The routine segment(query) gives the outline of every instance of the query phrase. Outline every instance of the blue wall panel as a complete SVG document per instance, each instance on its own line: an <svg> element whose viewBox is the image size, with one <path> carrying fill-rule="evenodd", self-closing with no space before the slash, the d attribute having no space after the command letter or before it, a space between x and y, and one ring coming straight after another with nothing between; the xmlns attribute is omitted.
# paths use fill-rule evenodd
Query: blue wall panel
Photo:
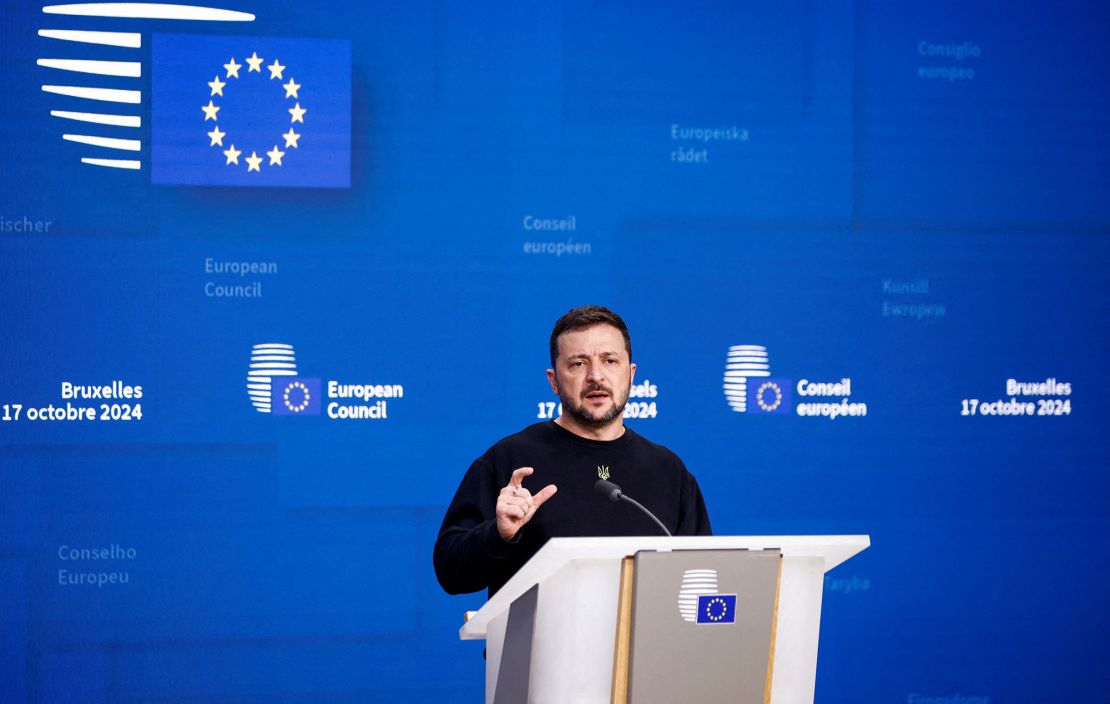
<svg viewBox="0 0 1110 704"><path fill-rule="evenodd" d="M638 381L652 388L653 413L628 424L679 453L700 480L718 534L869 533L873 547L826 576L817 701L924 704L1101 700L1108 689L1105 537L1110 531L1105 360L1110 357L1109 13L1100 2L1011 7L987 3L778 2L474 4L457 2L296 4L254 0L224 7L253 15L231 23L60 15L25 0L8 3L0 49L8 90L0 133L0 702L478 701L483 687L481 644L456 641L460 619L483 595L445 596L431 571L431 549L444 510L468 464L496 440L548 415L547 339L553 320L573 305L605 303L631 325ZM290 345L299 377L347 386L388 385L394 394L369 401L328 397L306 418L264 413L247 386L256 344ZM276 91L292 78L304 113L298 144L239 142L237 164L209 132L261 109L235 90L249 80ZM721 388L730 346L764 346L773 374L793 391L784 414L736 413ZM265 47L304 47L320 39L351 50L335 76L304 75L327 64L264 55L255 76L246 60ZM154 33L174 34L173 47L229 43L240 76L199 50L167 64ZM152 152L174 137L213 183L173 184L176 166ZM138 47L98 45L40 36L40 29L132 32ZM139 76L109 76L54 68L51 60L127 61ZM319 106L350 90L349 131L313 121ZM258 162L282 187L251 182L246 157L282 147L282 163ZM126 104L61 94L52 85L130 91ZM849 394L807 397L797 383L851 381ZM138 127L72 120L75 111L137 117ZM386 418L336 418L338 404L359 413L381 401ZM110 388L93 399L66 393L74 385ZM997 414L1028 403L1034 415ZM226 121L205 119L209 99Z"/></svg>

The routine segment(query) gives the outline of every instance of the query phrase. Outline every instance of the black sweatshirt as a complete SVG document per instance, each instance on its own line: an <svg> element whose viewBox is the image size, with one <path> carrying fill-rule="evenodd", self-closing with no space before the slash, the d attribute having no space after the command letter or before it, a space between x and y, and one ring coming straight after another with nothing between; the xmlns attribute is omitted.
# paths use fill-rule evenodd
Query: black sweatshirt
<svg viewBox="0 0 1110 704"><path fill-rule="evenodd" d="M649 441L626 427L623 436L611 441L590 440L571 433L551 420L533 425L498 442L470 466L448 508L434 548L434 566L440 584L448 593L457 594L488 588L490 597L552 537L657 536L660 530L648 517L627 502L614 503L594 490L600 467L608 467L609 479L622 487L623 492L653 512L674 535L711 535L709 517L697 482L674 452ZM558 492L539 508L511 542L503 540L496 527L495 505L501 488L508 485L513 470L527 465L535 469L522 483L533 495L549 484L556 484Z"/></svg>

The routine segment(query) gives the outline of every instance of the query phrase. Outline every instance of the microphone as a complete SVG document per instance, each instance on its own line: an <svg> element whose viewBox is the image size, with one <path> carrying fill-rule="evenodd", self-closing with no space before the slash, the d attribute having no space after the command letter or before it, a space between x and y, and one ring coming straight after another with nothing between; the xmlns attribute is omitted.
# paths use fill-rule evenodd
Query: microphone
<svg viewBox="0 0 1110 704"><path fill-rule="evenodd" d="M638 502L623 494L621 488L615 483L605 480L598 480L595 484L595 491L605 496L610 500L616 502L623 499L635 506L649 517L663 532L667 537L673 536L663 523L652 513L646 508Z"/></svg>

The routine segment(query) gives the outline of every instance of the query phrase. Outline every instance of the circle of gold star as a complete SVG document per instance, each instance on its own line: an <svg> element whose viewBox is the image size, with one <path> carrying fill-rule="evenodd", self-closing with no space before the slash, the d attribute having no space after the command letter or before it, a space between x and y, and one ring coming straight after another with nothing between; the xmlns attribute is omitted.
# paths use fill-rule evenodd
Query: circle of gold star
<svg viewBox="0 0 1110 704"><path fill-rule="evenodd" d="M303 382L299 381L294 381L285 388L283 395L283 399L284 403L289 410L295 413L299 413L309 406L311 398L309 390ZM298 404L293 403L290 398L290 391L295 388L302 392L302 402Z"/></svg>
<svg viewBox="0 0 1110 704"><path fill-rule="evenodd" d="M728 610L727 603L721 597L714 597L707 602L706 607L706 615L712 622L720 622L727 614ZM715 612L714 606L719 607L719 612Z"/></svg>
<svg viewBox="0 0 1110 704"><path fill-rule="evenodd" d="M290 129L279 137L284 143L281 149L275 141L271 150L261 152L268 158L267 167L283 166L283 159L289 149L299 149L299 140L302 135L295 131L296 124L303 125L307 110L299 103L299 92L302 87L291 75L285 84L279 82L286 79L284 73L287 68L276 59L265 65L266 59L253 51L251 56L243 58L247 69L245 74L248 78L251 73L258 73L260 77L265 77L262 68L267 68L270 81L277 80L284 90L284 100L294 99L294 106L288 109L290 116ZM225 149L224 140L228 133L220 130L217 117L221 106L214 103L216 97L224 98L224 89L232 85L232 79L241 80L240 70L245 67L233 57L223 65L224 76L217 75L208 84L210 93L207 105L201 106L204 116L204 122L213 121L212 131L207 132L211 147L220 147L228 165L240 166L245 163L248 172L260 173L265 159L252 149L249 156L244 156L241 164L240 157L247 152L238 148L231 141Z"/></svg>
<svg viewBox="0 0 1110 704"><path fill-rule="evenodd" d="M780 405L782 401L782 393L780 387L774 382L769 381L763 383L757 391L756 396L757 403L764 412L771 412L777 409ZM775 396L774 400L770 402L765 401L763 393L768 390L773 391Z"/></svg>

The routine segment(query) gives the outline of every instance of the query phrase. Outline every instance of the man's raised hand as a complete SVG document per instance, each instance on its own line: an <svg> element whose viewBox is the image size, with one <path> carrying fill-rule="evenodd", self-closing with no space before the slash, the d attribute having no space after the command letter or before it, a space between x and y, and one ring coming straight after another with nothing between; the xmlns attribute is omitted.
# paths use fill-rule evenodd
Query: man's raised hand
<svg viewBox="0 0 1110 704"><path fill-rule="evenodd" d="M513 471L509 484L501 489L496 504L496 518L498 531L504 540L512 540L520 529L530 520L536 511L557 491L557 486L550 484L534 495L522 486L523 479L534 472L533 467L522 467Z"/></svg>

